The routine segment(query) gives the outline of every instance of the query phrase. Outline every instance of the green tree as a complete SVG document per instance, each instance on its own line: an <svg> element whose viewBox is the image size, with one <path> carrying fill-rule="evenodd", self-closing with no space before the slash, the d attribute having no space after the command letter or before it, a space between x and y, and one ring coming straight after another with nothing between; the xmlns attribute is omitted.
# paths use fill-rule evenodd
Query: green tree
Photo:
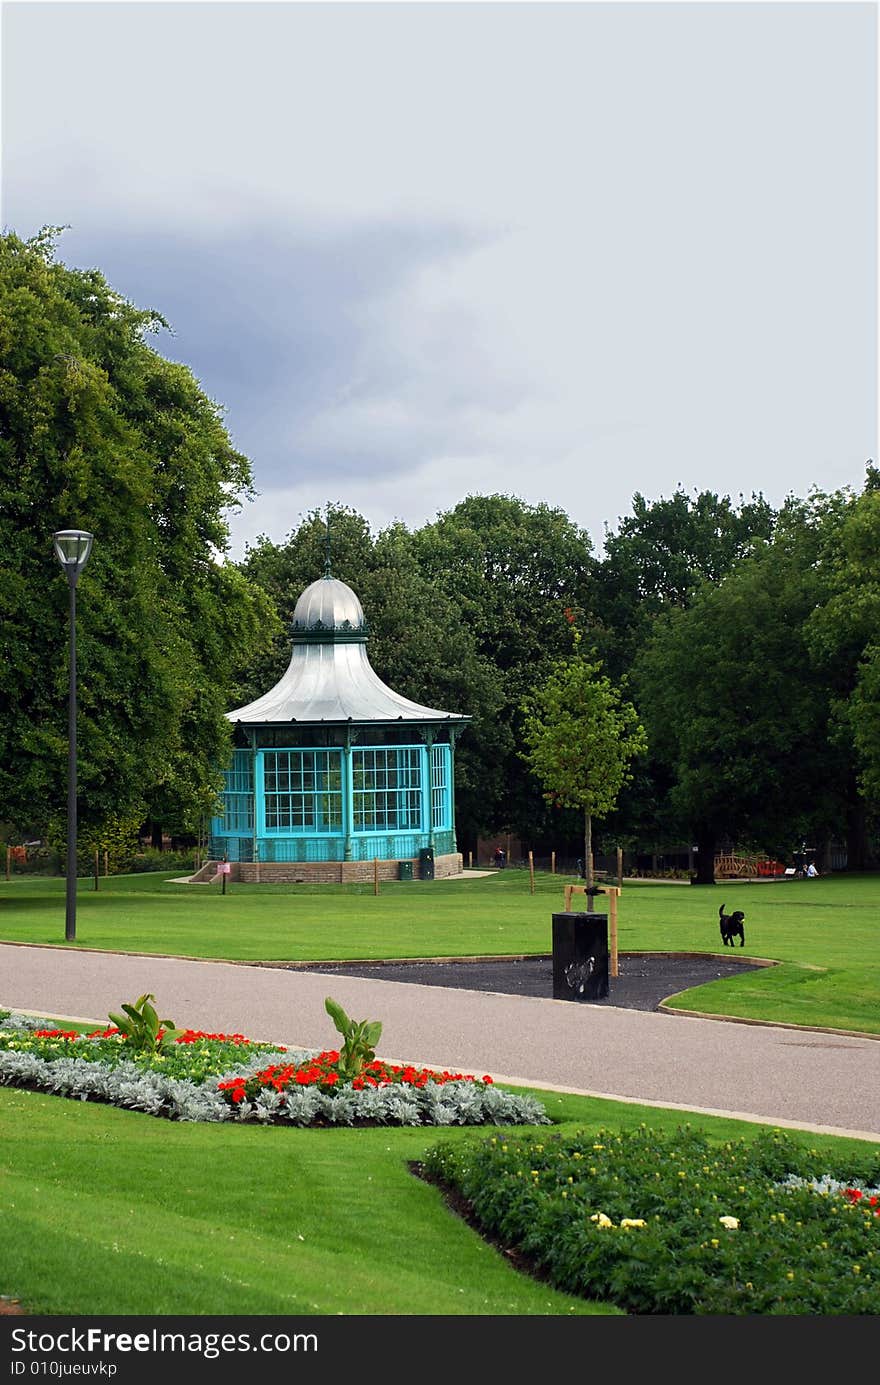
<svg viewBox="0 0 880 1385"><path fill-rule="evenodd" d="M759 546L718 584L704 583L687 609L672 610L658 621L633 670L634 698L651 740L652 755L670 774L669 805L682 833L688 833L699 847L697 882L714 883L714 853L723 839L772 850L791 850L804 837L839 827L846 797L847 752L829 739L830 691L826 677L810 655L808 627L824 588L817 561L823 530L803 502L790 502L781 516L773 542Z"/></svg>
<svg viewBox="0 0 880 1385"><path fill-rule="evenodd" d="M7 816L43 827L66 810L67 585L52 551L52 531L79 526L96 534L92 554L80 580L77 617L79 818L84 831L139 814L161 818L170 830L193 831L199 813L210 809L230 740L224 713L231 680L273 630L272 606L223 557L229 543L225 513L250 492L250 464L231 446L219 406L207 397L186 367L163 358L144 338L167 325L157 312L137 308L112 289L97 270L77 271L56 260L57 231L49 229L27 242L10 233L0 237L0 607L3 657L0 661L0 794Z"/></svg>
<svg viewBox="0 0 880 1385"><path fill-rule="evenodd" d="M516 749L522 740L523 699L556 659L571 648L566 610L580 613L586 606L594 561L589 533L575 525L563 510L544 504L530 505L514 496L473 494L413 534L414 553L424 577L454 603L480 657L497 671L500 701L492 724L475 722L472 737L466 738L474 758L474 776L481 784L482 821L484 831L511 830L523 836L543 836L551 829L552 815Z"/></svg>
<svg viewBox="0 0 880 1385"><path fill-rule="evenodd" d="M869 461L863 491L858 495L848 488L830 495L813 492L810 502L822 535L817 566L824 582L824 597L811 615L807 631L809 650L826 678L831 694L830 736L838 746L851 752L851 781L847 817L847 851L850 868L864 868L877 864L871 829L880 812L880 553L880 474Z"/></svg>
<svg viewBox="0 0 880 1385"><path fill-rule="evenodd" d="M755 540L770 540L775 526L775 512L760 494L734 504L730 498L706 490L691 497L679 487L672 495L649 503L639 492L633 496L632 513L621 520L615 533L606 525L603 559L596 566L591 586L591 636L615 678L625 673L648 638L655 619L668 610L687 607L703 582L719 583L750 551Z"/></svg>
<svg viewBox="0 0 880 1385"><path fill-rule="evenodd" d="M647 738L633 705L623 701L620 690L601 674L601 663L589 660L580 650L580 633L574 628L575 648L573 656L555 661L548 676L524 703L524 758L543 785L547 796L554 805L582 810L584 825L584 861L588 889L592 886L592 819L605 817L614 809L620 789L630 779L630 761L647 750Z"/></svg>

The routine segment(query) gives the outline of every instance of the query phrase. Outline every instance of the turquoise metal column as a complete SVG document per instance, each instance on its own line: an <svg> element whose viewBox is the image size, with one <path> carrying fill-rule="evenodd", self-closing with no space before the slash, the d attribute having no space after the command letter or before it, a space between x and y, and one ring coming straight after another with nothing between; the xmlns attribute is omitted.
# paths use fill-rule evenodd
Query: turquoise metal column
<svg viewBox="0 0 880 1385"><path fill-rule="evenodd" d="M432 729L423 733L426 746L425 754L426 776L427 820L428 830L428 846L433 849L434 845L433 810L433 784L432 761L432 749L436 739L436 734Z"/></svg>
<svg viewBox="0 0 880 1385"><path fill-rule="evenodd" d="M353 825L353 786L351 732L347 728L343 753L343 794L342 798L343 808L344 858L347 862L353 859L353 845L352 841Z"/></svg>
<svg viewBox="0 0 880 1385"><path fill-rule="evenodd" d="M457 850L457 838L455 816L455 745L460 729L456 727L449 727L449 766L448 783L449 805L449 819L454 851Z"/></svg>
<svg viewBox="0 0 880 1385"><path fill-rule="evenodd" d="M257 824L257 764L256 731L252 729L250 733L251 751L251 779L252 801L252 860L255 864L259 858L259 850Z"/></svg>

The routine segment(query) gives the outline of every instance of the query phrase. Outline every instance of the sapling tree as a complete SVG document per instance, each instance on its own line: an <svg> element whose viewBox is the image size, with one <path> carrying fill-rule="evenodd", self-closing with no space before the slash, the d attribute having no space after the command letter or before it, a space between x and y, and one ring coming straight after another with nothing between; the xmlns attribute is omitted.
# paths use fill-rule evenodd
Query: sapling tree
<svg viewBox="0 0 880 1385"><path fill-rule="evenodd" d="M647 738L634 707L623 699L621 692L601 671L601 662L587 657L572 614L568 613L574 639L573 655L555 661L545 681L535 688L524 706L524 758L544 787L547 800L556 806L580 809L584 817L584 858L587 887L593 886L592 855L592 821L613 812L621 787L631 779L630 766L633 759L647 750Z"/></svg>

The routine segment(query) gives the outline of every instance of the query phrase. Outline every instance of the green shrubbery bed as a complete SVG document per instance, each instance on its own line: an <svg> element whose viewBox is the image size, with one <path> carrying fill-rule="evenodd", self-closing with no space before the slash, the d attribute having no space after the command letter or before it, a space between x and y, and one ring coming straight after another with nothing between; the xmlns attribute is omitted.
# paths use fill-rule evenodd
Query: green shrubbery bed
<svg viewBox="0 0 880 1385"><path fill-rule="evenodd" d="M829 1167L828 1157L802 1148L776 1129L755 1139L714 1143L686 1125L670 1136L643 1126L625 1133L602 1131L573 1137L498 1135L484 1141L435 1146L425 1159L424 1172L466 1201L479 1228L525 1255L558 1289L611 1301L629 1312L643 1314L877 1314L880 1306L880 1150L844 1167Z"/></svg>

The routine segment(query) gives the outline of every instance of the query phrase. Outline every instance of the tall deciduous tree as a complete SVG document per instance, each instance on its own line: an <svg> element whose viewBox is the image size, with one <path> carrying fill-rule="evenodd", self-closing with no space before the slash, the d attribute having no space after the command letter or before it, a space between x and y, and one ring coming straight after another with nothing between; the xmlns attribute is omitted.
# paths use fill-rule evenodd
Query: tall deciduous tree
<svg viewBox="0 0 880 1385"><path fill-rule="evenodd" d="M485 824L495 831L505 827L522 835L543 835L551 829L545 803L516 750L522 739L522 702L534 684L571 645L565 609L583 610L588 598L590 574L594 564L591 539L562 509L543 504L532 506L515 497L495 494L470 496L413 534L414 551L422 573L456 605L481 657L492 663L500 678L501 701L491 737L475 729L473 743L480 762L478 772L484 786L482 799Z"/></svg>
<svg viewBox="0 0 880 1385"><path fill-rule="evenodd" d="M569 658L555 661L547 678L524 704L524 757L554 805L582 810L584 823L584 861L588 889L592 887L592 821L613 811L621 788L630 777L630 762L648 748L645 733L632 704L623 701L621 693L601 672L601 664L590 660L580 651L580 634L575 628L575 651Z"/></svg>
<svg viewBox="0 0 880 1385"><path fill-rule="evenodd" d="M230 741L223 712L236 666L249 662L274 623L272 607L223 557L229 537L224 513L250 491L250 464L231 444L220 412L186 367L163 358L145 339L166 325L156 312L136 308L111 288L97 270L75 271L56 260L57 233L49 229L27 242L10 233L0 237L0 595L3 657L0 661L0 793L6 817L42 830L53 815L63 815L66 796L67 585L52 551L52 531L77 526L95 533L92 555L80 580L78 608L79 814L84 830L139 814L159 816L172 831L192 830L200 812L210 808Z"/></svg>
<svg viewBox="0 0 880 1385"><path fill-rule="evenodd" d="M755 540L770 540L775 526L775 512L760 494L734 504L730 497L703 490L692 497L679 488L672 495L649 502L638 492L633 496L632 513L621 520L615 533L606 525L603 559L597 565L592 584L591 610L593 623L591 635L613 677L626 673L650 633L654 620L666 611L687 607L704 581L716 584L749 553Z"/></svg>
<svg viewBox="0 0 880 1385"><path fill-rule="evenodd" d="M681 827L699 846L697 882L713 884L715 851L722 838L790 852L804 836L839 828L846 794L847 752L829 739L830 688L809 650L808 625L823 594L823 580L817 564L821 530L804 504L790 502L781 516L773 542L758 548L718 585L704 584L687 609L674 610L661 620L633 667L634 698L647 727L654 757L671 772L670 802Z"/></svg>
<svg viewBox="0 0 880 1385"><path fill-rule="evenodd" d="M880 471L868 462L865 485L860 495L848 489L827 495L813 493L810 504L821 533L818 568L824 580L824 600L811 615L807 635L808 645L827 682L831 698L831 735L837 745L852 751L851 786L847 817L847 855L851 869L876 866L877 854L872 847L869 825L880 817Z"/></svg>

